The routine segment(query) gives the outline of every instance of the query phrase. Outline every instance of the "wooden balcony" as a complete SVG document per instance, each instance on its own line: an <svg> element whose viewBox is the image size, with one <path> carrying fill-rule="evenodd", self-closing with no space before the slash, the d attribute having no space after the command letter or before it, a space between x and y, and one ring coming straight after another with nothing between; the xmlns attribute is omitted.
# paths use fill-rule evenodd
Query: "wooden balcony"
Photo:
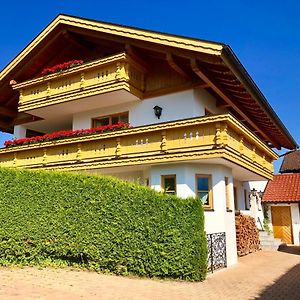
<svg viewBox="0 0 300 300"><path fill-rule="evenodd" d="M18 110L21 112L78 99L123 89L131 93L141 99L144 88L144 68L135 62L125 53L121 53L113 56L97 60L63 71L13 85L13 89L17 89L20 93Z"/></svg>
<svg viewBox="0 0 300 300"><path fill-rule="evenodd" d="M243 167L266 178L272 178L273 168L273 160L279 158L276 154L230 114L216 115L170 122L128 129L107 133L96 134L88 136L71 138L9 148L0 149L0 166L7 167L17 167L51 169L55 169L68 171L125 166L190 161L198 161L202 159L221 158Z"/></svg>

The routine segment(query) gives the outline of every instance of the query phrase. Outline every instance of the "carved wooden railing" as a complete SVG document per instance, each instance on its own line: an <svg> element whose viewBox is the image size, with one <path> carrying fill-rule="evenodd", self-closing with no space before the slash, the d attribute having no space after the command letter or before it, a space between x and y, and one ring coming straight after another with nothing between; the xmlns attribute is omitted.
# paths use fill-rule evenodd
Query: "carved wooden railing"
<svg viewBox="0 0 300 300"><path fill-rule="evenodd" d="M75 137L56 141L52 141L3 149L0 149L0 166L70 170L74 170L123 166L170 162L175 162L214 158L222 158L232 162L252 171L266 178L271 178L273 171L273 160L279 158L274 152L231 115L225 114L182 120L139 127L108 133L95 134L89 136Z"/></svg>
<svg viewBox="0 0 300 300"><path fill-rule="evenodd" d="M131 59L127 54L122 53L112 56L97 60L63 71L13 85L13 89L17 89L20 93L19 102L19 111L25 111L46 106L104 93L117 90L124 89L132 93L141 99L144 88L144 68Z"/></svg>

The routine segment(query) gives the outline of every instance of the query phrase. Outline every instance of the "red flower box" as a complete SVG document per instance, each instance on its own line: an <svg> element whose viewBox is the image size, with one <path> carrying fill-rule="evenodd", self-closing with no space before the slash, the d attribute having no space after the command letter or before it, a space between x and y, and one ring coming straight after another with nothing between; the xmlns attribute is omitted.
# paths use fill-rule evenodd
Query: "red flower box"
<svg viewBox="0 0 300 300"><path fill-rule="evenodd" d="M55 65L55 66L48 68L44 68L41 73L42 76L48 75L53 73L58 72L69 69L70 68L81 65L85 62L82 60L73 60L71 61L70 61Z"/></svg>
<svg viewBox="0 0 300 300"><path fill-rule="evenodd" d="M23 138L15 140L8 140L4 142L4 146L7 148L17 146L32 144L50 141L58 140L73 137L85 136L93 134L100 133L110 132L123 129L131 128L131 126L127 123L119 122L118 124L101 126L93 128L78 130L68 130L60 131L40 136L37 136L29 138Z"/></svg>

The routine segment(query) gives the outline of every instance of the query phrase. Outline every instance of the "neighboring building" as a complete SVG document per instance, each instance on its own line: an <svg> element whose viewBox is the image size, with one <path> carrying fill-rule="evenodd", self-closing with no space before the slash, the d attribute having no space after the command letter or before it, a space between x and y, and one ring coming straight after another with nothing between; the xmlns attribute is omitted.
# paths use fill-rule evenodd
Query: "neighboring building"
<svg viewBox="0 0 300 300"><path fill-rule="evenodd" d="M129 122L133 128L114 132L67 138L56 141L50 140L34 144L21 145L0 150L0 166L67 171L78 171L112 175L127 180L131 180L146 184L159 191L164 190L182 197L199 196L205 208L205 227L208 234L226 232L227 266L237 262L234 211L242 202L249 211L247 199L250 189L247 181L259 181L271 179L273 175L273 161L279 157L271 148L283 148L294 149L297 145L228 45L83 19L64 15L60 15L31 42L0 74L0 128L8 132L13 132L17 139L63 130L78 130L108 124L114 124L120 121ZM42 69L76 59L83 59L85 63L67 70L49 75L41 75Z"/></svg>
<svg viewBox="0 0 300 300"><path fill-rule="evenodd" d="M279 173L283 174L284 173L300 173L300 152L299 150L297 151L292 151L285 155L279 171Z"/></svg>
<svg viewBox="0 0 300 300"><path fill-rule="evenodd" d="M269 215L270 223L270 227L272 228L274 237L279 238L285 243L290 244L300 245L299 237L300 231L300 216L299 212L300 206L300 151L298 150L289 153L285 156L279 171L283 174L274 175L273 180L268 181L262 200L266 207Z"/></svg>

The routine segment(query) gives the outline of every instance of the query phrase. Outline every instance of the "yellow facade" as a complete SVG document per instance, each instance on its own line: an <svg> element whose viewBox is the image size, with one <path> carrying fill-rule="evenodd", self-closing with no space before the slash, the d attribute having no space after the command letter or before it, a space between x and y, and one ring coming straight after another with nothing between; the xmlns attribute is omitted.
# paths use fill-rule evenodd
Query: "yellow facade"
<svg viewBox="0 0 300 300"><path fill-rule="evenodd" d="M55 169L68 171L123 166L130 166L156 163L190 161L212 158L223 158L266 178L271 178L273 171L272 161L279 157L230 114L225 114L190 119L140 127L107 133L96 134L88 136L65 139L15 147L0 150L0 166L51 169Z"/></svg>
<svg viewBox="0 0 300 300"><path fill-rule="evenodd" d="M158 100L163 107L164 96L168 97L178 92L189 91L193 93L195 106L184 117L200 116L196 118L180 120L182 114L176 112L164 120L173 120L168 122L142 126L114 132L0 149L0 166L67 170L79 170L193 161L198 163L200 159L215 159L213 163L227 165L226 161L234 164L267 179L272 178L273 162L279 156L271 149L284 147L292 149L297 145L255 86L249 79L247 74L229 48L224 44L154 32L68 16L60 15L55 19L10 63L0 72L1 92L3 105L0 109L0 117L5 116L0 122L0 128L12 132L20 125L26 129L16 137L40 135L60 130L87 128L92 126L92 118L106 117L105 109L123 105L122 110L107 113L111 115L127 111L131 114L129 120L134 123L131 112L125 105L135 101L143 104L147 101L155 101L156 97L162 97ZM45 76L41 76L42 70L67 61L79 57L85 64ZM99 110L99 115L86 118L82 123L73 123L78 114L88 115L91 110ZM157 122L149 119L143 123L143 115L135 126ZM145 106L139 111L147 115L153 109ZM63 110L66 115L60 114L60 124L53 115ZM201 89L201 97L197 94Z"/></svg>
<svg viewBox="0 0 300 300"><path fill-rule="evenodd" d="M145 70L124 53L121 53L116 55L97 60L62 72L41 77L13 85L13 88L18 90L20 93L18 110L21 112L46 106L61 103L86 97L119 90L125 90L141 98L144 87L144 76Z"/></svg>

